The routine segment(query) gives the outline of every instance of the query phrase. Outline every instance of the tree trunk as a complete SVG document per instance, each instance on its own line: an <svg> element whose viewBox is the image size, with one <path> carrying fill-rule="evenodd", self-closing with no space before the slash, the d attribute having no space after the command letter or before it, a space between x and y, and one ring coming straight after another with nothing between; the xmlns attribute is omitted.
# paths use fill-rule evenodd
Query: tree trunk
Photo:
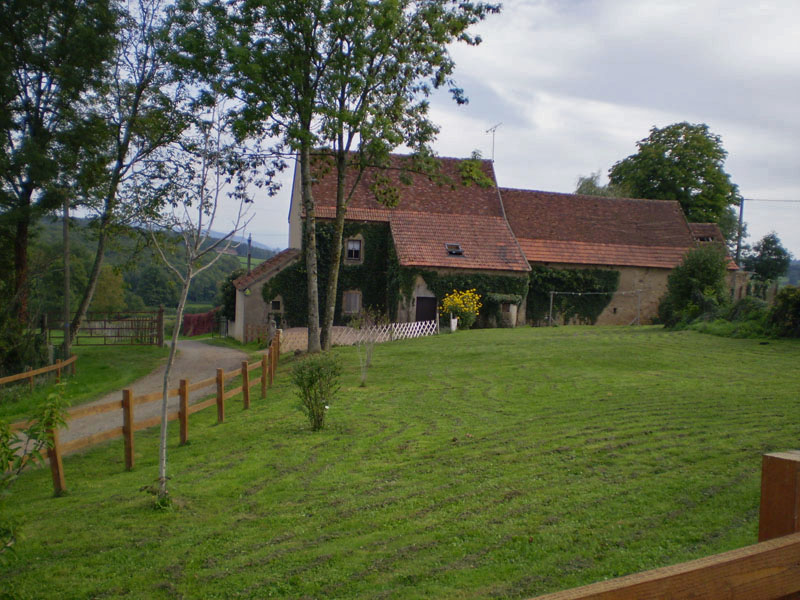
<svg viewBox="0 0 800 600"><path fill-rule="evenodd" d="M315 216L314 203L311 186L312 187L310 147L308 143L304 141L301 146L300 162L301 166L301 181L303 206L306 214L304 235L305 239L305 252L307 275L308 301L308 353L317 353L321 352L319 316L318 279Z"/></svg>
<svg viewBox="0 0 800 600"><path fill-rule="evenodd" d="M342 255L344 222L346 213L345 188L346 160L347 156L343 152L339 152L336 158L337 178L337 197L336 216L331 250L330 263L327 286L326 302L321 335L322 347L326 351L330 349L332 342L332 331L337 299L338 279Z"/></svg>
<svg viewBox="0 0 800 600"><path fill-rule="evenodd" d="M107 239L107 232L105 226L101 226L95 258L84 293L81 299L70 327L70 343L73 343L93 298L104 258L104 252Z"/></svg>
<svg viewBox="0 0 800 600"><path fill-rule="evenodd" d="M30 201L33 190L27 189L22 193L17 206L18 216L16 220L16 228L14 240L14 267L15 271L14 294L17 299L16 316L21 323L26 324L28 316L28 249L30 218Z"/></svg>
<svg viewBox="0 0 800 600"><path fill-rule="evenodd" d="M176 319L171 338L169 355L165 368L162 391L161 422L159 457L158 498L161 502L168 497L166 468L167 460L168 401L169 383L171 370L176 353L180 327L190 284L193 276L191 262L187 268L176 313Z"/></svg>

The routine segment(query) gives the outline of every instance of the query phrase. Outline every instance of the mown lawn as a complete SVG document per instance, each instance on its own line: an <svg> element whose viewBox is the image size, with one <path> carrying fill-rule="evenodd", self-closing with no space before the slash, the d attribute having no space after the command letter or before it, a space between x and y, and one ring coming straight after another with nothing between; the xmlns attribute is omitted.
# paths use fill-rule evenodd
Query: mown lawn
<svg viewBox="0 0 800 600"><path fill-rule="evenodd" d="M68 406L75 405L95 399L107 393L122 389L127 384L151 372L165 360L169 349L150 346L119 345L121 346L73 346L72 353L78 356L75 376L69 375L63 378L64 384L62 393ZM36 383L33 393L29 392L27 380L11 385L0 386L0 418L8 422L28 419L55 389L55 373L35 378Z"/></svg>
<svg viewBox="0 0 800 600"><path fill-rule="evenodd" d="M177 430L171 430L169 455L174 511L155 511L151 496L139 489L153 484L157 474L157 430L136 433L136 470L124 473L121 441L63 461L70 495L53 499L49 470L25 473L4 503L4 515L17 523L20 536L13 562L1 567L0 587L14 597L243 598L287 597L294 598L521 598L715 553L756 542L761 453L799 447L800 342L726 339L687 331L671 333L655 328L566 328L475 331L377 346L367 388L359 388L355 348L335 349L346 367L341 398L331 405L327 430L311 433L292 396L288 374L292 359L286 357L266 401L256 400L248 413L232 400L226 423L216 426L213 408L191 417L189 446L177 447Z"/></svg>

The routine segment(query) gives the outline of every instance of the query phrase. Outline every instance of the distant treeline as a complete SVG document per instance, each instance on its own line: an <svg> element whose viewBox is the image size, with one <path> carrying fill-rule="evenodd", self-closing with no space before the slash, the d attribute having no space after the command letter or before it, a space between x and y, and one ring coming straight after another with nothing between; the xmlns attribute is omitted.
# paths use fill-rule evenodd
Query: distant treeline
<svg viewBox="0 0 800 600"><path fill-rule="evenodd" d="M177 303L179 288L178 280L171 270L165 266L142 232L128 228L119 231L107 251L90 311L104 312L142 309L159 305L172 306ZM63 293L64 283L62 221L45 218L39 223L32 247L31 274L32 285L31 304L32 313L56 313L63 310ZM95 238L87 220L73 219L70 228L70 303L75 307L87 283L95 252ZM212 266L196 276L189 289L188 303L218 304L221 284L231 272L241 268L241 256L247 256L247 244L243 243L232 249L237 253L222 255ZM252 255L257 263L275 254L275 250L253 246ZM179 259L182 254L180 238L174 237L168 246L172 255Z"/></svg>

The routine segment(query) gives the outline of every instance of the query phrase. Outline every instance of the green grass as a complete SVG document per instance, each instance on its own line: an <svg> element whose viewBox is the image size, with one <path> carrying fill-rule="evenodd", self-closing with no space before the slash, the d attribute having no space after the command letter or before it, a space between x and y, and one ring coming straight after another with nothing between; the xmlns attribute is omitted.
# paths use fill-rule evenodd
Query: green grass
<svg viewBox="0 0 800 600"><path fill-rule="evenodd" d="M366 388L359 388L356 349L335 348L345 367L341 398L331 404L326 430L310 433L290 388L288 370L294 358L284 357L274 388L247 413L232 399L225 424L216 426L213 408L191 417L189 446L177 446L177 429L170 430L169 469L174 511L154 511L152 496L139 490L156 479L158 430L136 433L136 470L125 473L121 441L63 460L70 495L53 499L49 471L42 469L21 476L2 509L20 527L15 559L0 577L4 589L14 597L233 598L289 597L294 598L521 598L720 552L756 542L761 454L798 446L799 430L800 342L734 339L651 328L564 328L473 331L377 346Z"/></svg>
<svg viewBox="0 0 800 600"><path fill-rule="evenodd" d="M258 258L251 258L251 268L254 268L258 265L262 263L266 259ZM247 269L247 256L238 256L240 264L240 268Z"/></svg>
<svg viewBox="0 0 800 600"><path fill-rule="evenodd" d="M107 393L122 389L127 384L149 373L159 366L168 354L168 348L159 348L152 346L74 346L72 350L78 357L76 365L76 375L63 378L65 383L63 391L65 399L70 406L93 400ZM27 380L13 387L7 386L0 387L0 419L12 422L29 418L55 389L53 376L49 379L45 376L37 377L33 393L29 392Z"/></svg>

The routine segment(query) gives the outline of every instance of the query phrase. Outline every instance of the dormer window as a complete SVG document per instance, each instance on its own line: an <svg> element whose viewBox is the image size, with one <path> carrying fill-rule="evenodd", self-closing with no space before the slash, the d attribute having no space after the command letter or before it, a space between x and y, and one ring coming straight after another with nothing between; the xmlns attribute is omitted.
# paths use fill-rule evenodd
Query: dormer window
<svg viewBox="0 0 800 600"><path fill-rule="evenodd" d="M458 256L463 256L463 250L460 244L456 243L445 243L445 247L449 255Z"/></svg>
<svg viewBox="0 0 800 600"><path fill-rule="evenodd" d="M362 249L363 239L354 238L352 239L347 239L345 243L345 261L349 263L361 263L363 259L363 254Z"/></svg>
<svg viewBox="0 0 800 600"><path fill-rule="evenodd" d="M710 236L701 236L697 237L697 240L701 242L713 242L714 240L714 238Z"/></svg>

